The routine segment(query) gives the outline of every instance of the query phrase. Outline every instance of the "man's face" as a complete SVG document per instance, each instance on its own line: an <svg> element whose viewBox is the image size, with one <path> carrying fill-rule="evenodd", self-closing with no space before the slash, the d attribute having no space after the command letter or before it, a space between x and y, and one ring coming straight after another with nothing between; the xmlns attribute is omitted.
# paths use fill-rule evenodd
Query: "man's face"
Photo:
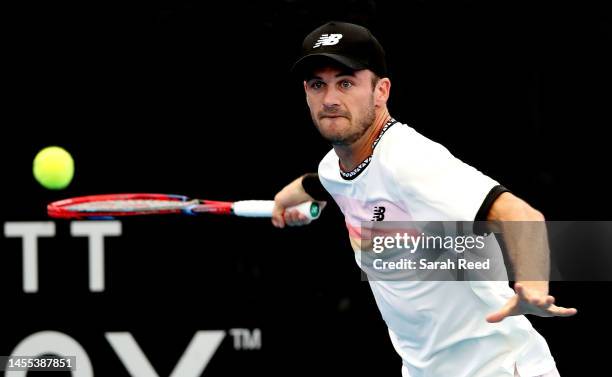
<svg viewBox="0 0 612 377"><path fill-rule="evenodd" d="M308 105L314 123L323 137L335 145L350 145L360 138L375 121L375 107L373 81L374 74L368 70L355 71L328 67L315 70L304 84Z"/></svg>

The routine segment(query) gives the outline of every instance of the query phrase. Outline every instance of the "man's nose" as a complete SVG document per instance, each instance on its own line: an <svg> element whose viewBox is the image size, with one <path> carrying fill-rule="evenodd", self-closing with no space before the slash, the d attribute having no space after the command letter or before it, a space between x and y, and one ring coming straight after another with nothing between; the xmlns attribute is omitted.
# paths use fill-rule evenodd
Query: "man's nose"
<svg viewBox="0 0 612 377"><path fill-rule="evenodd" d="M323 100L323 106L330 109L333 108L337 108L340 104L338 91L333 87L328 87L326 91L325 92Z"/></svg>

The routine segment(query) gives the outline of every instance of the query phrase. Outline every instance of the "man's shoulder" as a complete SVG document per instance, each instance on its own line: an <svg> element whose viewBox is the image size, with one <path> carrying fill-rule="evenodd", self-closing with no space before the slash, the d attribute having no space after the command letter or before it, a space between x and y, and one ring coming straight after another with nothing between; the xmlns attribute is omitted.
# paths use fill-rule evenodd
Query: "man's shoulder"
<svg viewBox="0 0 612 377"><path fill-rule="evenodd" d="M319 164L318 171L320 176L328 176L334 173L338 170L338 163L339 159L333 148L322 158Z"/></svg>
<svg viewBox="0 0 612 377"><path fill-rule="evenodd" d="M418 161L438 155L447 155L448 151L444 146L428 138L407 124L397 123L381 138L379 147L378 149L384 164L399 162L403 164L409 161Z"/></svg>

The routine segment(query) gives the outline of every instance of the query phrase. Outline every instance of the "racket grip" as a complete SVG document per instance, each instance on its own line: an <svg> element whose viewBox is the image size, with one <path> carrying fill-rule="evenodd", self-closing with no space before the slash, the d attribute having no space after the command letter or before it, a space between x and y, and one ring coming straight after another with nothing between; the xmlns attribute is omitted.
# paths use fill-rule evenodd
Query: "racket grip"
<svg viewBox="0 0 612 377"><path fill-rule="evenodd" d="M232 210L233 214L237 216L248 217L271 217L274 206L274 201L270 200L246 200L244 201L238 201L233 203ZM297 210L311 220L315 220L320 216L321 210L321 203L314 201L308 201L292 207L287 208L286 210Z"/></svg>
<svg viewBox="0 0 612 377"><path fill-rule="evenodd" d="M308 201L298 205L287 208L286 210L296 210L300 213L307 217L310 221L317 219L320 215L322 208L320 202L312 201Z"/></svg>

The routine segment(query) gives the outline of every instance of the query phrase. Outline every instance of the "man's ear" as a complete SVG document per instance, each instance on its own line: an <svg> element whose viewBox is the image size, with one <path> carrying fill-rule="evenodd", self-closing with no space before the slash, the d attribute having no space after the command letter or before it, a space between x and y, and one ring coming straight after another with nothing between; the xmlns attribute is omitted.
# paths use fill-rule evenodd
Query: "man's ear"
<svg viewBox="0 0 612 377"><path fill-rule="evenodd" d="M375 104L379 106L382 105L386 105L389 98L390 93L391 83L389 78L381 78L377 83L375 89Z"/></svg>

